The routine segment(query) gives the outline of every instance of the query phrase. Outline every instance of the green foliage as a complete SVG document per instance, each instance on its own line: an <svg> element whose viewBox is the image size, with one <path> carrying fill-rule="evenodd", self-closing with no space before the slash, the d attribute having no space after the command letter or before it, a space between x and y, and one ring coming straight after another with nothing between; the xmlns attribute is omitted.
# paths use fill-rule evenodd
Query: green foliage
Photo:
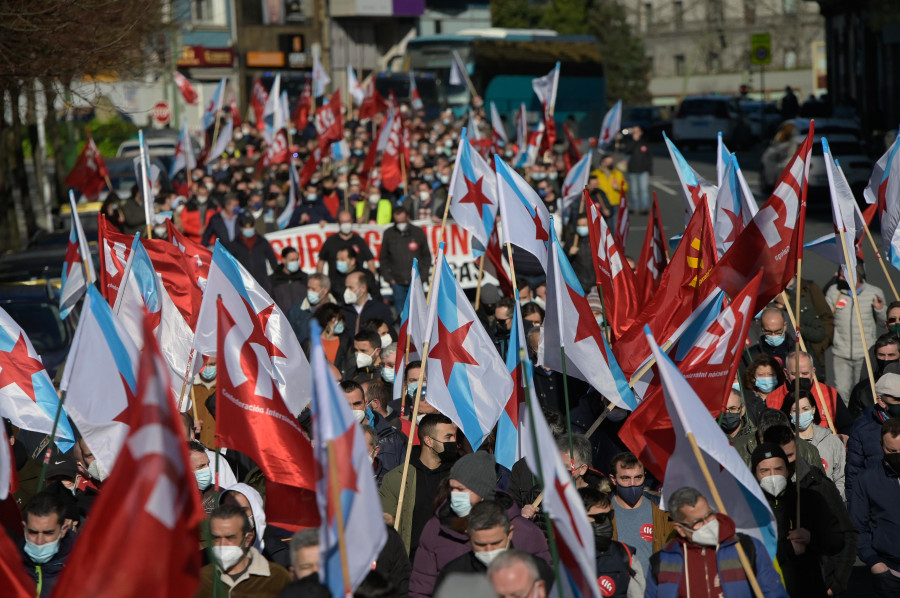
<svg viewBox="0 0 900 598"><path fill-rule="evenodd" d="M642 39L633 32L626 19L627 13L625 8L615 0L549 0L542 4L528 0L491 0L492 24L497 27L516 28L545 28L555 30L562 34L591 34L598 38L603 56L606 80L608 102L621 98L625 104L640 104L649 102L649 67L646 58Z"/></svg>

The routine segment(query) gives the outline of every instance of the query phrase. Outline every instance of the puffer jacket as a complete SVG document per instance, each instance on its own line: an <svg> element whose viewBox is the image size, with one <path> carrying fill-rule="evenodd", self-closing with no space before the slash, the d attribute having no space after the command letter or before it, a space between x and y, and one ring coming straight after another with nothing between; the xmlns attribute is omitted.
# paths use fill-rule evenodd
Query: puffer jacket
<svg viewBox="0 0 900 598"><path fill-rule="evenodd" d="M841 291L836 285L832 285L826 294L826 301L834 312L835 320L834 334L832 350L834 355L846 359L863 359L868 347L863 347L860 338L853 300L848 291ZM877 287L864 282L861 287L856 298L859 302L865 336L868 344L873 344L877 338L878 326L885 326L887 305L886 301L880 310L876 310L872 303L877 297L884 301L885 295L883 291Z"/></svg>

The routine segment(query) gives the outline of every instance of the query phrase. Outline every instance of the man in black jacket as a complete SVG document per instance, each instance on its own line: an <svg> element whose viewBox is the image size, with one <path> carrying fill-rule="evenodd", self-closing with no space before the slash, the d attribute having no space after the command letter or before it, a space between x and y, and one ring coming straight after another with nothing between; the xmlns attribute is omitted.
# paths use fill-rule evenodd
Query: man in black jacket
<svg viewBox="0 0 900 598"><path fill-rule="evenodd" d="M384 232L379 258L381 276L392 285L394 308L397 314L402 313L411 282L411 270L413 259L418 258L418 268L423 281L428 279L432 259L426 236L422 229L410 223L408 214L405 208L401 206L394 208L393 216L395 224ZM389 322L393 319L385 319Z"/></svg>
<svg viewBox="0 0 900 598"><path fill-rule="evenodd" d="M19 548L25 570L36 583L39 598L50 596L74 544L74 535L68 533L70 525L65 518L66 507L59 497L50 492L45 491L34 495L23 510L24 528L24 538Z"/></svg>
<svg viewBox="0 0 900 598"><path fill-rule="evenodd" d="M355 336L359 331L361 325L371 319L379 319L386 322L392 322L394 318L389 309L384 303L373 298L370 292L366 276L361 270L348 275L345 282L346 286L343 297L345 303L344 312L347 329Z"/></svg>
<svg viewBox="0 0 900 598"><path fill-rule="evenodd" d="M274 271L270 277L270 282L272 289L272 298L284 313L288 313L293 305L307 298L308 275L300 269L299 254L295 248L289 246L282 249L282 265Z"/></svg>
<svg viewBox="0 0 900 598"><path fill-rule="evenodd" d="M635 125L632 129L631 139L625 142L624 154L628 157L628 173L629 201L631 205L631 211L635 213L648 214L650 206L649 183L649 177L652 172L653 158L652 152L648 142L644 139L641 127Z"/></svg>
<svg viewBox="0 0 900 598"><path fill-rule="evenodd" d="M268 241L257 234L255 227L255 219L249 213L241 213L237 221L239 233L235 235L235 240L225 247L269 294L273 293L266 266L267 261L273 271L279 268L278 261L272 248Z"/></svg>

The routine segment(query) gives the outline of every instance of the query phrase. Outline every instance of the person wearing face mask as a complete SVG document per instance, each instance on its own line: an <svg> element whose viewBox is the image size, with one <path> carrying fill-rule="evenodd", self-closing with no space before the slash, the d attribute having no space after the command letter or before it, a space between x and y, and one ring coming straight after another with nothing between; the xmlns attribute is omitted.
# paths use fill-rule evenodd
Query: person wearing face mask
<svg viewBox="0 0 900 598"><path fill-rule="evenodd" d="M672 531L672 526L666 513L658 507L652 496L644 492L645 468L635 455L629 452L624 452L615 456L610 462L610 479L616 491L612 501L615 514L614 523L615 530L613 539L635 547L635 555L643 570L647 570L650 554L661 549Z"/></svg>
<svg viewBox="0 0 900 598"><path fill-rule="evenodd" d="M214 483L214 465L207 453L205 447L198 442L193 440L188 442L189 460L195 476L197 486L200 492L204 509L207 514L211 513L215 509L217 494Z"/></svg>
<svg viewBox="0 0 900 598"><path fill-rule="evenodd" d="M858 262L856 274L856 289L851 293L849 284L844 278L843 272L839 273L837 283L829 288L826 294L826 301L834 313L834 331L832 351L835 384L842 397L849 400L853 386L862 376L865 366L865 355L868 350L862 343L856 312L853 302L857 300L861 316L863 329L867 343L872 343L877 336L879 328L885 326L887 308L884 298L884 292L879 288L866 282L866 278L863 264Z"/></svg>
<svg viewBox="0 0 900 598"><path fill-rule="evenodd" d="M488 330L494 345L501 356L506 355L511 333L512 322L515 309L515 300L510 297L503 297L497 301L494 313L494 323Z"/></svg>
<svg viewBox="0 0 900 598"><path fill-rule="evenodd" d="M765 435L770 429L781 426L790 428L791 422L788 416L779 409L765 408L758 416L756 424L756 434L735 446L744 462L749 466L753 452L759 444L765 442ZM817 449L812 443L803 442L796 449L798 457L811 467L817 468L824 475L825 469Z"/></svg>
<svg viewBox="0 0 900 598"><path fill-rule="evenodd" d="M240 507L248 518L254 533L253 547L257 549L265 558L286 568L290 567L290 553L286 542L292 537L289 531L267 522L262 497L258 491L245 483L236 483L225 488L219 496L219 505L234 505Z"/></svg>
<svg viewBox="0 0 900 598"><path fill-rule="evenodd" d="M900 373L900 339L892 331L879 336L870 350L872 361L873 374L876 380L886 373ZM867 370L864 369L860 381L854 386L850 396L848 407L849 413L854 419L858 417L866 407L873 405L873 399L871 387ZM887 320L891 320L891 309Z"/></svg>
<svg viewBox="0 0 900 598"><path fill-rule="evenodd" d="M428 279L432 259L427 237L421 228L410 223L407 210L401 206L394 210L394 225L384 231L379 256L380 273L383 279L388 281L392 287L394 308L399 315L403 310L411 283L411 272L413 260L417 258L420 275L424 281Z"/></svg>
<svg viewBox="0 0 900 598"><path fill-rule="evenodd" d="M843 497L845 493L844 483L846 456L846 447L839 437L832 433L828 427L822 425L822 418L813 399L813 394L809 388L801 386L799 397L799 425L795 411L795 392L788 393L781 407L781 411L788 416L794 429L799 429L799 438L815 446L822 460L826 475L832 480Z"/></svg>
<svg viewBox="0 0 900 598"><path fill-rule="evenodd" d="M309 322L313 314L318 308L328 304L337 304L336 298L331 293L331 280L327 275L320 273L315 273L308 276L306 296L300 301L292 305L290 309L286 312L288 320L301 345L309 340Z"/></svg>
<svg viewBox="0 0 900 598"><path fill-rule="evenodd" d="M322 331L320 336L320 340L328 362L337 366L344 365L347 361L348 355L352 354L352 336L347 329L344 316L344 310L338 305L331 302L322 306L313 313L313 317L319 325ZM310 342L308 338L301 346L308 355Z"/></svg>
<svg viewBox="0 0 900 598"><path fill-rule="evenodd" d="M740 452L740 447L746 443L749 439L755 437L756 429L747 414L747 409L741 391L740 385L735 382L730 391L725 407L718 421L720 429L725 433L731 443Z"/></svg>
<svg viewBox="0 0 900 598"><path fill-rule="evenodd" d="M228 193L223 200L223 208L210 217L208 224L203 231L200 241L201 244L212 249L215 240L219 240L226 244L236 240L236 238L240 233L237 223L240 212L240 201L237 195L233 193Z"/></svg>
<svg viewBox="0 0 900 598"><path fill-rule="evenodd" d="M255 226L255 219L249 213L243 212L237 218L238 232L235 238L231 243L227 243L226 247L238 262L242 265L267 293L272 294L272 287L267 268L267 263L273 272L279 269L280 265L271 245L265 238L258 235Z"/></svg>
<svg viewBox="0 0 900 598"><path fill-rule="evenodd" d="M854 420L843 399L838 393L837 389L819 381L817 368L813 366L811 354L797 350L788 354L785 359L785 366L786 382L766 397L766 405L771 408L781 408L782 402L787 394L794 391L798 370L801 381L801 387L811 391L815 401L814 405L821 419L821 426L829 427L825 412L826 408L838 434L847 435L852 426ZM871 398L871 388L867 383L866 390ZM812 385L815 378L816 384Z"/></svg>
<svg viewBox="0 0 900 598"><path fill-rule="evenodd" d="M875 390L877 397L876 404L866 408L854 424L847 443L847 461L845 471L845 486L848 497L851 493L855 478L868 468L877 466L882 457L879 432L882 425L888 420L900 418L900 374L886 372L876 381Z"/></svg>
<svg viewBox="0 0 900 598"><path fill-rule="evenodd" d="M338 233L327 237L317 257L316 271L322 273L328 266L328 274L331 281L331 285L338 297L341 293L344 274L338 272L337 261L338 250L350 248L356 253L358 262L365 265L372 274L376 274L374 262L374 256L365 240L353 231L353 215L348 211L340 211L338 215Z"/></svg>
<svg viewBox="0 0 900 598"><path fill-rule="evenodd" d="M517 549L518 544L515 540L513 528L506 510L496 500L483 500L473 506L468 519L467 529L470 550L442 567L435 583L435 594L439 593L443 584L452 573L486 575L489 566L504 552ZM540 558L535 558L535 564L546 587L552 587L555 578L552 566Z"/></svg>
<svg viewBox="0 0 900 598"><path fill-rule="evenodd" d="M361 201L356 204L356 222L359 224L378 224L382 225L389 224L391 221L393 206L391 201L382 197L381 191L377 186L371 185L368 190L365 201Z"/></svg>
<svg viewBox="0 0 900 598"><path fill-rule="evenodd" d="M358 423L370 426L375 430L376 438L376 443L379 449L380 461L385 473L402 464L405 458L406 440L402 433L397 430L380 414L374 411L367 402L367 398L363 389L358 383L344 379L340 385L346 399Z"/></svg>
<svg viewBox="0 0 900 598"><path fill-rule="evenodd" d="M379 319L383 321L393 321L393 315L387 305L373 296L370 290L374 288L368 278L367 273L360 271L350 273L346 278L343 299L345 303L344 314L348 329L354 336L358 332L361 325L371 319ZM380 337L376 345L380 347Z"/></svg>
<svg viewBox="0 0 900 598"><path fill-rule="evenodd" d="M783 368L775 358L764 353L756 356L745 369L743 382L745 389L754 393L765 402L768 395L783 385L786 379Z"/></svg>
<svg viewBox="0 0 900 598"><path fill-rule="evenodd" d="M535 524L521 516L519 507L508 493L496 488L498 480L494 456L484 450L462 456L451 468L449 481L444 485L443 492L449 491L449 499L445 499L433 512L432 516L423 529L413 563L413 570L409 585L410 598L421 598L433 595L438 574L447 565L470 550L470 539L467 532L469 517L473 506L485 500L494 500L505 511L515 534L517 548L547 562L551 562L546 540L543 534Z"/></svg>
<svg viewBox="0 0 900 598"><path fill-rule="evenodd" d="M634 557L635 548L612 539L614 528L614 513L609 495L595 489L586 487L578 489L594 534L596 568L598 577L598 582L603 590L603 596L615 598L643 598L646 583L641 565Z"/></svg>
<svg viewBox="0 0 900 598"><path fill-rule="evenodd" d="M884 597L900 595L900 544L897 537L897 531L900 527L900 513L897 508L900 503L900 418L895 417L884 422L879 431L879 436L882 453L880 461L860 475L858 481L850 495L850 514L860 533L859 557L870 570L875 596Z"/></svg>
<svg viewBox="0 0 900 598"><path fill-rule="evenodd" d="M210 598L214 595L237 595L275 597L292 580L286 569L280 565L267 560L254 545L255 533L243 508L233 504L223 504L210 513L209 526L211 549L216 561L203 567L200 572L200 587L196 595L200 598ZM214 592L213 583L221 584Z"/></svg>
<svg viewBox="0 0 900 598"><path fill-rule="evenodd" d="M272 273L269 278L272 290L271 295L276 304L284 313L288 313L293 305L300 303L307 298L308 286L308 275L300 269L300 254L295 248L288 246L283 249L281 253L282 261L281 266Z"/></svg>
<svg viewBox="0 0 900 598"><path fill-rule="evenodd" d="M840 529L840 522L820 495L801 486L798 494L797 483L791 482L787 458L783 450L776 443L762 443L755 449L751 458L751 469L763 492L775 517L778 537L776 557L782 572L785 587L791 597L820 597L826 594L827 588L819 562L819 558L837 554L845 544ZM796 526L798 497L802 508L801 527Z"/></svg>
<svg viewBox="0 0 900 598"><path fill-rule="evenodd" d="M457 427L449 418L439 413L432 413L423 417L416 429L419 445L413 446L404 494L404 505L398 529L412 561L418 548L423 529L434 513L432 505L443 480L447 476L458 457L456 441ZM393 525L398 506L403 465L393 468L386 474L379 490L380 501L387 523Z"/></svg>
<svg viewBox="0 0 900 598"><path fill-rule="evenodd" d="M302 198L298 199L298 203L294 210L288 223L288 227L292 227L316 223L321 226L328 223L333 223L335 219L323 200L317 184L309 183L304 191Z"/></svg>
<svg viewBox="0 0 900 598"><path fill-rule="evenodd" d="M786 363L786 356L793 351L796 344L791 332L789 332L784 312L779 308L771 306L763 309L760 319L760 324L762 333L757 344L749 348L749 355L754 357L760 354L765 354L773 357L782 364ZM814 367L819 365L814 359Z"/></svg>
<svg viewBox="0 0 900 598"><path fill-rule="evenodd" d="M728 516L715 511L704 496L696 488L684 487L675 490L667 499L667 505L674 521L676 536L651 558L646 580L647 584L645 596L649 598L674 598L681 596L754 596L754 591L740 562L738 544L742 547L765 598L789 598L764 544L757 539L736 531L734 521Z"/></svg>
<svg viewBox="0 0 900 598"><path fill-rule="evenodd" d="M570 236L565 251L571 265L583 289L592 290L596 285L596 279L590 245L588 219L585 214L579 214L576 220L574 235Z"/></svg>
<svg viewBox="0 0 900 598"><path fill-rule="evenodd" d="M805 279L801 279L800 286L800 300L799 323L807 349L815 354L816 361L819 366L817 373L819 380L824 382L826 378L825 365L826 361L825 352L831 345L834 333L834 314L828 304L822 290L815 282ZM792 310L796 305L797 278L793 277L785 290ZM780 294L773 299L772 303L779 308L783 308L783 298Z"/></svg>
<svg viewBox="0 0 900 598"><path fill-rule="evenodd" d="M60 496L46 490L33 496L24 507L22 514L22 520L24 536L18 545L25 571L36 584L38 598L45 598L50 596L70 554L75 541L75 535L70 533L70 525L66 519L66 506Z"/></svg>
<svg viewBox="0 0 900 598"><path fill-rule="evenodd" d="M355 377L355 373L361 370L365 370L373 372L377 372L382 367L381 356L381 342L378 334L370 330L360 330L353 338L353 355L344 366L344 379L350 379Z"/></svg>

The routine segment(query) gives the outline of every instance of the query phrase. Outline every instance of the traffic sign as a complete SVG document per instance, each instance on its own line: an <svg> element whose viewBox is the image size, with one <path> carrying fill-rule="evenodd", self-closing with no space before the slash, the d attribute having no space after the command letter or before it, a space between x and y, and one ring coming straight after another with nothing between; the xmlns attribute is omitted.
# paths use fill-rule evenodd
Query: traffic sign
<svg viewBox="0 0 900 598"><path fill-rule="evenodd" d="M751 34L751 63L755 65L767 65L771 63L771 36L769 33Z"/></svg>
<svg viewBox="0 0 900 598"><path fill-rule="evenodd" d="M152 107L152 114L154 121L162 125L167 124L171 118L171 110L169 104L164 101L159 101Z"/></svg>

